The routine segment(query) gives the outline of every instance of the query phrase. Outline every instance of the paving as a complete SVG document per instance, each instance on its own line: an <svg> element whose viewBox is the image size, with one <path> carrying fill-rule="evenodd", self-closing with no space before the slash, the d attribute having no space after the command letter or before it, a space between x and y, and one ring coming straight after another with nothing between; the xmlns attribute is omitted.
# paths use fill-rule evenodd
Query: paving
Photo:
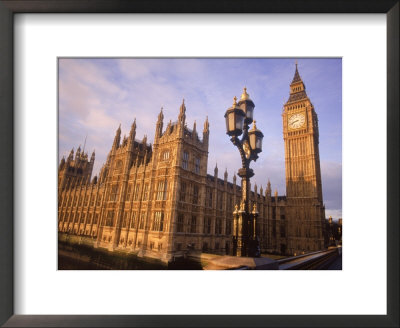
<svg viewBox="0 0 400 328"><path fill-rule="evenodd" d="M277 261L267 258L262 257L260 258L240 257L230 256L221 256L221 257L210 259L207 265L202 269L207 270L217 270L238 269L243 268L259 270L277 270L279 267Z"/></svg>

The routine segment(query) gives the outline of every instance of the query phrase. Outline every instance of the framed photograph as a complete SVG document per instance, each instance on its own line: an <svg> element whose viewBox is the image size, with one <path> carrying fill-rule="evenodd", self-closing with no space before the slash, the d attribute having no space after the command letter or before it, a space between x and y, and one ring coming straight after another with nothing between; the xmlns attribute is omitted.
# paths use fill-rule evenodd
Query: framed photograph
<svg viewBox="0 0 400 328"><path fill-rule="evenodd" d="M60 57L58 61L58 133L59 155L58 186L58 270L106 269L123 270L157 269L161 270L186 269L286 269L341 270L342 200L342 128L341 92L342 72L342 58L304 58L297 60L282 58L90 58ZM232 100L225 96L240 91ZM96 150L89 150L94 141Z"/></svg>
<svg viewBox="0 0 400 328"><path fill-rule="evenodd" d="M0 173L2 216L1 223L0 323L5 326L289 326L398 326L398 145L399 116L398 87L399 1L337 3L333 1L303 3L296 1L222 4L169 2L97 1L85 3L62 1L0 1L1 38L2 116Z"/></svg>

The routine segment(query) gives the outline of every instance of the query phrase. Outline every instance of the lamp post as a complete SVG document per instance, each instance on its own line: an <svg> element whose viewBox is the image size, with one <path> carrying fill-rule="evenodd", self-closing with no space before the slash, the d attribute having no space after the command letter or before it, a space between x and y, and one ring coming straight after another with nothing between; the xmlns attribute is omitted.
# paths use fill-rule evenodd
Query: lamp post
<svg viewBox="0 0 400 328"><path fill-rule="evenodd" d="M226 125L226 132L231 138L231 142L238 148L242 162L242 168L237 172L242 181L242 194L240 206L236 205L233 214L233 255L256 257L260 256L260 248L256 221L257 221L258 212L255 203L252 212L249 204L250 186L250 179L254 174L253 170L249 167L252 160L256 161L260 152L262 151L262 144L263 134L256 126L256 121L254 121L253 128L249 131L249 125L253 123L253 113L255 105L247 93L246 87L244 89L238 104L235 96L233 104L225 113ZM242 139L238 138L243 134Z"/></svg>

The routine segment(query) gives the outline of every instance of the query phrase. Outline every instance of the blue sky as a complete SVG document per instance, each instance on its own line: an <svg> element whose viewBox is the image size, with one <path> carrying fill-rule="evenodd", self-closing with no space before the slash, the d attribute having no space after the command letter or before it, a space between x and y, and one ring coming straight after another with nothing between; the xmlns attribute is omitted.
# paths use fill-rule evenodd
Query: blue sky
<svg viewBox="0 0 400 328"><path fill-rule="evenodd" d="M224 113L231 104L234 96L240 97L244 86L255 104L254 116L257 121L257 127L264 133L263 150L257 162L250 164L256 174L252 179L252 187L256 183L264 189L269 178L274 192L276 188L280 196L286 193L285 185L284 148L282 129L282 107L289 95L289 87L295 71L295 59L252 58L248 59L160 59L110 59L59 59L59 160L73 148L82 147L87 134L86 149L89 153L96 149L96 160L93 174L97 174L111 147L116 130L121 122L122 135L127 134L135 117L137 121L137 139L142 139L145 133L150 143L154 140L155 124L159 110L163 107L165 122L177 120L181 101L185 98L187 123L191 129L195 120L199 131L202 127L207 115L210 123L210 138L208 172L212 174L217 162L220 178L228 170L228 180L232 181L233 174L241 166L240 155L225 133ZM320 153L323 193L327 216L331 215L336 219L342 216L342 68L341 59L333 58L315 59L297 59L299 72L306 86L306 91L318 114L320 138Z"/></svg>

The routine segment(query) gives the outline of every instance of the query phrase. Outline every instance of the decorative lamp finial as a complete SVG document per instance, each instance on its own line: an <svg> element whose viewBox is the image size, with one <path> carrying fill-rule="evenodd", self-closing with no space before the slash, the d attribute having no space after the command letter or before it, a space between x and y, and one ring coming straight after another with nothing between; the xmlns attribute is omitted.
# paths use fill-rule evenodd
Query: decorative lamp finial
<svg viewBox="0 0 400 328"><path fill-rule="evenodd" d="M243 89L243 92L241 96L241 100L246 100L250 99L249 96L248 92L247 94L247 89L245 86Z"/></svg>

